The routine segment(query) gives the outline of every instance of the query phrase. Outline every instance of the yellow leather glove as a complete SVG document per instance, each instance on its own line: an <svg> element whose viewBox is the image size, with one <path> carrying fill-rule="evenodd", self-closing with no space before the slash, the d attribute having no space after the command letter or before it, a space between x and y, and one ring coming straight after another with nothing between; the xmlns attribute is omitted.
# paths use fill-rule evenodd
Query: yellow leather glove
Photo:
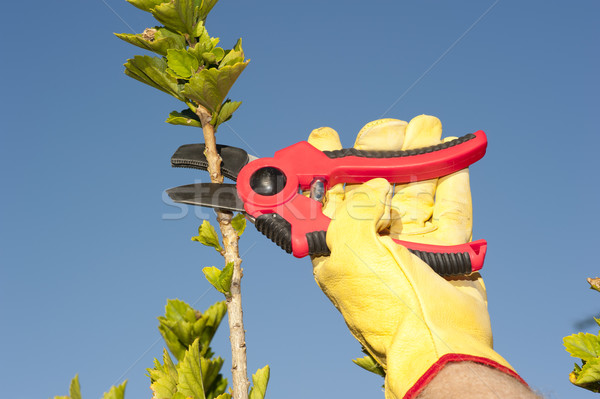
<svg viewBox="0 0 600 399"><path fill-rule="evenodd" d="M518 377L507 362L493 350L491 328L487 307L485 287L479 273L459 278L444 279L404 247L393 242L392 238L423 243L447 245L462 244L471 240L472 212L468 169L441 178L396 186L392 196L393 187L384 179L375 179L361 185L338 185L327 191L323 212L333 219L326 234L331 256L313 258L314 276L319 286L342 314L352 334L386 371L385 390L386 398L414 398L446 363L452 361L473 361L486 364ZM392 119L382 119L367 124L358 134L354 147L364 150L406 150L440 143L442 128L439 119L422 114L408 122ZM319 128L311 133L308 141L321 150L334 150L342 148L338 135L332 128Z"/></svg>

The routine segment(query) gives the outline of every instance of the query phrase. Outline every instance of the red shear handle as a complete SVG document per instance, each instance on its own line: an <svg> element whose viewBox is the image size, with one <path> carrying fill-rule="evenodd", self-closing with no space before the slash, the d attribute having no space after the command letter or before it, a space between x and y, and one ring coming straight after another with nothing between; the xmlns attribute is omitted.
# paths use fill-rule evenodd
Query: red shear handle
<svg viewBox="0 0 600 399"><path fill-rule="evenodd" d="M239 173L237 183L238 194L248 214L254 217L267 213L278 213L283 216L279 209L283 207L293 207L297 216L292 219L285 218L291 222L295 219L314 219L315 211L321 212L316 204L302 204L298 206L292 204L299 196L299 189L308 190L315 178L323 179L329 188L338 183L362 183L377 177L385 178L391 183L406 183L424 180L447 175L465 168L485 155L487 140L482 130L451 142L412 151L388 152L377 152L382 157L366 157L364 150L357 152L363 155L350 154L332 158L306 142L300 142L275 153L274 158L261 158L247 164ZM252 183L258 180L270 183L255 191Z"/></svg>
<svg viewBox="0 0 600 399"><path fill-rule="evenodd" d="M407 183L441 177L465 168L483 157L487 144L486 133L479 131L443 144L409 151L395 151L369 152L351 149L325 153L306 142L300 142L275 153L274 158L262 158L248 163L238 174L237 191L247 213L256 219L256 227L280 246L297 257L329 253L324 237L331 219L323 215L321 203L301 195L298 190L308 190L315 178L323 179L329 188L338 183L362 183L377 177L385 178L391 183ZM407 243L406 247L429 258L427 263L440 265L444 274L453 273L464 274L481 268L485 247L454 248L442 247L423 249L415 248L412 243ZM457 262L461 264L461 268L453 267Z"/></svg>
<svg viewBox="0 0 600 399"><path fill-rule="evenodd" d="M430 179L447 175L468 167L483 157L487 146L487 138L482 130L442 144L415 150L401 151L363 151L351 149L327 152L323 152L306 142L300 142L276 152L273 158L261 158L247 164L239 173L237 183L240 197L246 204L249 200L260 206L272 206L289 200L298 192L298 188L308 190L315 177L324 179L329 187L339 183L363 183L374 178L385 178L391 183L406 183ZM268 168L276 170L283 178L283 186L265 196L253 191L250 182Z"/></svg>

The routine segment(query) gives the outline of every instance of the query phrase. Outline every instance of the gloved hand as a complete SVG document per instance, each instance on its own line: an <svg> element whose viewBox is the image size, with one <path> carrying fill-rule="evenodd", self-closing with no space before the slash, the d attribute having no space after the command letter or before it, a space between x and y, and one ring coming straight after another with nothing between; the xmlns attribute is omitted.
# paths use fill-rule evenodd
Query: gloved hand
<svg viewBox="0 0 600 399"><path fill-rule="evenodd" d="M511 367L492 347L492 335L483 281L478 272L465 277L445 279L436 274L430 267L403 247L393 242L391 238L430 244L453 245L471 241L472 212L468 169L444 177L396 186L393 194L391 185L385 179L375 179L361 185L338 185L327 191L323 212L333 219L327 231L327 244L331 251L331 256L313 258L314 276L319 286L342 314L352 334L386 371L385 390L386 398L414 398L445 364L452 361L473 361L489 365L517 377ZM382 119L367 124L358 134L354 148L365 150L406 150L440 143L442 127L438 118L421 114L408 123L393 119ZM318 128L311 133L308 142L322 150L342 149L338 135L332 128Z"/></svg>

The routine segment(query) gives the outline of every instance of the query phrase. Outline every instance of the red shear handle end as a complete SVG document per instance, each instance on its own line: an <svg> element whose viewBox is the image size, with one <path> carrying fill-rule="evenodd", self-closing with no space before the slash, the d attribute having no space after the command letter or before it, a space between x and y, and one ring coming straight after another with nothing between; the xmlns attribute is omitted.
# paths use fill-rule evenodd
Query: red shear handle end
<svg viewBox="0 0 600 399"><path fill-rule="evenodd" d="M472 270L477 271L481 270L483 266L486 254L487 248L487 240L480 240L474 241L467 244L471 250L469 253L472 263Z"/></svg>
<svg viewBox="0 0 600 399"><path fill-rule="evenodd" d="M466 254L470 260L471 266L471 271L474 272L482 269L485 258L487 247L487 241L482 239L463 244L451 246L435 245L423 244L393 239L395 242L406 247L408 249L412 251L435 253L445 253Z"/></svg>

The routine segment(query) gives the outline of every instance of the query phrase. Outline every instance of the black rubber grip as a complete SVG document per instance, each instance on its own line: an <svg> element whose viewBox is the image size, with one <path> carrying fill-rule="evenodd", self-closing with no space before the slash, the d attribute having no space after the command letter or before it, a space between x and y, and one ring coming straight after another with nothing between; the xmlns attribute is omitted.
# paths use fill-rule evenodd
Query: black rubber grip
<svg viewBox="0 0 600 399"><path fill-rule="evenodd" d="M438 253L415 250L408 248L410 252L417 256L430 266L437 274L444 276L465 275L471 273L471 261L468 252L458 253ZM288 253L292 253L291 232L291 224L277 213L272 213L259 216L255 220L255 228ZM315 231L306 234L310 256L326 256L330 255L330 251L326 243L326 231Z"/></svg>
<svg viewBox="0 0 600 399"><path fill-rule="evenodd" d="M260 215L255 220L255 228L288 253L292 253L291 232L291 224L277 213L270 213L268 214Z"/></svg>
<svg viewBox="0 0 600 399"><path fill-rule="evenodd" d="M445 276L465 275L472 273L472 267L470 257L467 252L459 253L440 253L415 250L408 248L410 252L417 256L431 267L438 275ZM330 255L330 251L326 244L326 231L316 231L306 234L309 247L309 254L312 256L326 256Z"/></svg>
<svg viewBox="0 0 600 399"><path fill-rule="evenodd" d="M420 251L407 248L412 253L429 265L436 273L442 276L449 276L470 274L472 271L471 261L468 252L458 253L441 253Z"/></svg>
<svg viewBox="0 0 600 399"><path fill-rule="evenodd" d="M351 156L370 158L388 158L405 157L429 153L449 148L458 145L475 138L476 136L471 133L456 139L443 143L431 146L408 150L388 151L374 151L360 150L353 148L347 148L339 150L329 151L324 151L324 154L333 159Z"/></svg>
<svg viewBox="0 0 600 399"><path fill-rule="evenodd" d="M309 254L315 256L326 256L330 254L330 251L326 243L326 231L315 231L306 234L309 250Z"/></svg>

